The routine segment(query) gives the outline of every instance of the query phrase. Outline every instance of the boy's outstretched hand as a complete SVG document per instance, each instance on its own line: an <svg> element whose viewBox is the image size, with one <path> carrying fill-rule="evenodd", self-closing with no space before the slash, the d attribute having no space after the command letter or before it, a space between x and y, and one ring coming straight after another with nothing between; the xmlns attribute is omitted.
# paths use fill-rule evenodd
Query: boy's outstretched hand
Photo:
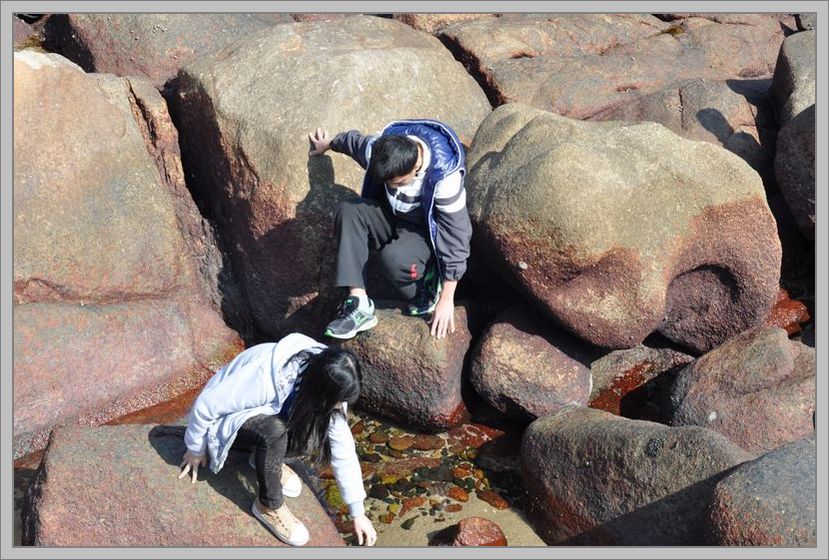
<svg viewBox="0 0 829 560"><path fill-rule="evenodd" d="M327 151L330 147L331 140L329 137L328 132L319 127L312 133L309 133L309 138L312 146L309 152L309 156L321 155Z"/></svg>

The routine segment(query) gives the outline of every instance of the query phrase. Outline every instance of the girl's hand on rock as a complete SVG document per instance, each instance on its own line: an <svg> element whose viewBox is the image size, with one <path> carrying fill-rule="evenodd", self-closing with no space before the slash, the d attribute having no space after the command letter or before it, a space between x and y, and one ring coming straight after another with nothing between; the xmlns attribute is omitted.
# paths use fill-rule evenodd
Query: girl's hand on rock
<svg viewBox="0 0 829 560"><path fill-rule="evenodd" d="M361 515L354 518L353 522L354 532L357 537L358 544L368 546L374 546L377 538L377 533L369 519L365 515Z"/></svg>
<svg viewBox="0 0 829 560"><path fill-rule="evenodd" d="M192 478L192 483L196 482L198 470L199 466L207 466L206 456L203 454L197 454L187 449L179 467L183 469L178 476L178 479L182 479L189 472L191 472Z"/></svg>

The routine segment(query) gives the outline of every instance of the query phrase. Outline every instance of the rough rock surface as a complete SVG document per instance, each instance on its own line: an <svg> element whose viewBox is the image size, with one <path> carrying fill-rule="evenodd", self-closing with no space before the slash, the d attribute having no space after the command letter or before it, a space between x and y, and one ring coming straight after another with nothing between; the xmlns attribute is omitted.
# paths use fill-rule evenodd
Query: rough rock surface
<svg viewBox="0 0 829 560"><path fill-rule="evenodd" d="M164 547L286 546L269 532L249 511L257 491L256 473L247 463L249 453L232 451L222 470L216 474L207 469L200 469L197 482L176 478L184 451L183 428L171 426L125 425L90 428L78 426L58 429L53 433L39 470L30 488L24 512L23 543L29 545L63 547L129 546ZM326 512L306 485L299 497L291 499L291 510L308 527L311 537L307 546L343 546L344 542Z"/></svg>
<svg viewBox="0 0 829 560"><path fill-rule="evenodd" d="M814 239L816 214L815 206L816 194L815 160L816 139L815 122L816 112L815 105L813 104L790 120L779 132L777 142L777 152L774 164L775 173L780 190L802 234L808 239Z"/></svg>
<svg viewBox="0 0 829 560"><path fill-rule="evenodd" d="M430 542L430 546L508 546L507 540L501 528L493 521L479 517L469 517L461 520L455 525L450 526L436 534Z"/></svg>
<svg viewBox="0 0 829 560"><path fill-rule="evenodd" d="M509 36L503 41L491 40L501 26L490 23L491 29L476 32L477 43L461 35L465 28L482 27L488 24L485 20L449 26L443 30L452 49L486 88L489 98L495 105L517 101L570 117L582 119L627 103L644 94L652 93L674 83L689 79L720 80L771 77L779 47L784 38L779 19L772 18L750 18L744 21L722 21L692 17L667 24L647 15L596 15L611 21L592 20L585 14L558 17L578 18L575 24L562 23L557 34L539 28L531 19L506 32Z"/></svg>
<svg viewBox="0 0 829 560"><path fill-rule="evenodd" d="M33 26L17 17L12 17L12 42L15 50L39 44L41 39L38 32Z"/></svg>
<svg viewBox="0 0 829 560"><path fill-rule="evenodd" d="M472 355L469 378L478 393L497 410L520 421L532 420L557 411L568 405L586 405L591 389L591 377L588 365L593 357L583 343L534 315L531 309L522 306L512 308L498 316L482 337Z"/></svg>
<svg viewBox="0 0 829 560"><path fill-rule="evenodd" d="M497 18L502 17L497 14L473 13L402 13L393 15L394 19L410 26L417 30L432 34L437 34L446 26L460 22L475 20L485 18Z"/></svg>
<svg viewBox="0 0 829 560"><path fill-rule="evenodd" d="M636 546L683 546L708 544L706 509L716 484L734 466L750 458L745 452L716 432L700 427L670 428L657 423L625 419L599 410L572 407L553 415L538 419L527 428L522 440L522 470L528 497L527 514L547 545Z"/></svg>
<svg viewBox="0 0 829 560"><path fill-rule="evenodd" d="M662 124L679 135L692 140L706 141L724 147L742 158L767 180L773 175L773 160L775 137L777 127L771 105L768 98L770 79L740 79L718 80L690 79L639 97L629 103L593 116L592 120L652 121Z"/></svg>
<svg viewBox="0 0 829 560"><path fill-rule="evenodd" d="M455 308L456 332L439 341L430 334L430 326L423 318L406 316L388 302L376 302L378 321L377 326L343 343L343 347L353 350L360 356L363 375L361 395L356 406L362 410L429 431L459 425L468 415L461 393L464 359L470 345L471 337L467 323L467 310L463 305Z"/></svg>
<svg viewBox="0 0 829 560"><path fill-rule="evenodd" d="M699 425L718 431L746 450L756 454L767 452L785 443L799 439L814 431L813 418L816 405L816 350L796 341L790 341L785 329L762 327L738 335L700 358L679 373L671 393L669 423L676 426Z"/></svg>
<svg viewBox="0 0 829 560"><path fill-rule="evenodd" d="M59 55L26 50L15 53L14 282L15 327L14 368L16 408L14 446L15 458L45 445L50 428L68 422L98 423L170 398L206 380L213 371L242 347L237 334L227 328L209 299L211 278L199 273L202 263L215 248L201 230L201 219L183 183L175 133L158 92L146 80L117 78L110 75L89 75Z"/></svg>
<svg viewBox="0 0 829 560"><path fill-rule="evenodd" d="M476 248L499 272L569 331L592 343L610 348L633 348L654 330L700 354L735 334L762 322L776 299L779 284L781 247L760 177L739 157L710 143L685 140L657 123L580 122L517 103L496 108L480 126L469 157L468 204L478 238Z"/></svg>
<svg viewBox="0 0 829 560"><path fill-rule="evenodd" d="M816 55L816 31L807 31L789 36L784 41L780 49L775 67L770 93L777 109L778 120L781 127L787 124L790 120L815 103Z"/></svg>
<svg viewBox="0 0 829 560"><path fill-rule="evenodd" d="M719 546L792 547L815 547L817 542L816 503L817 491L816 476L816 449L815 436L811 435L801 440L789 443L737 468L716 486L710 512L713 541Z"/></svg>
<svg viewBox="0 0 829 560"><path fill-rule="evenodd" d="M209 203L231 245L234 267L245 288L257 328L272 338L285 326L285 319L314 300L322 288L330 287L334 264L333 215L339 203L360 189L363 171L347 156L330 152L321 157L308 158L308 133L320 125L332 134L355 128L367 134L377 132L390 120L409 117L433 118L446 123L468 144L490 107L479 87L436 39L397 21L358 15L337 21L279 25L250 36L214 57L206 57L185 67L180 75L179 94L172 102L172 111L182 135L182 149L186 166L192 171L198 197ZM330 314L331 310L316 312L317 318ZM326 95L313 94L324 86Z"/></svg>
<svg viewBox="0 0 829 560"><path fill-rule="evenodd" d="M593 362L590 366L593 384L588 406L630 418L662 422L672 382L680 369L694 360L693 356L667 348L651 347L641 344L631 349L614 351Z"/></svg>
<svg viewBox="0 0 829 560"><path fill-rule="evenodd" d="M46 30L48 39L54 45L55 51L65 56L89 72L104 72L124 76L144 76L156 87L161 89L187 63L221 49L250 34L279 22L293 21L289 14L175 13L129 13L117 14L76 13L53 16Z"/></svg>

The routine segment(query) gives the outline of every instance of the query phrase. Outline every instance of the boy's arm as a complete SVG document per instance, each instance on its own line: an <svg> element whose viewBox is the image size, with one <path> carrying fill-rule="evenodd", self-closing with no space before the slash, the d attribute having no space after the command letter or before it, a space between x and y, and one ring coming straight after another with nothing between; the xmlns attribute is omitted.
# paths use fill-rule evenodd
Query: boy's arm
<svg viewBox="0 0 829 560"><path fill-rule="evenodd" d="M432 317L431 334L439 339L454 331L454 295L457 283L465 272L469 255L472 230L471 222L466 205L466 197L462 171L458 171L445 178L436 185L434 202L437 227L435 243L437 256L441 266L443 288Z"/></svg>
<svg viewBox="0 0 829 560"><path fill-rule="evenodd" d="M362 135L358 130L351 130L337 134L333 139L328 139L328 132L318 127L315 133L310 133L309 137L313 145L309 155L321 155L329 149L341 153L348 155L354 159L362 168L367 168L370 157L370 148L377 136Z"/></svg>
<svg viewBox="0 0 829 560"><path fill-rule="evenodd" d="M470 251L470 243L472 232L471 222L466 204L466 195L462 172L458 171L446 177L436 185L434 204L437 229L435 242L437 257L440 263L444 283L459 281L465 272Z"/></svg>

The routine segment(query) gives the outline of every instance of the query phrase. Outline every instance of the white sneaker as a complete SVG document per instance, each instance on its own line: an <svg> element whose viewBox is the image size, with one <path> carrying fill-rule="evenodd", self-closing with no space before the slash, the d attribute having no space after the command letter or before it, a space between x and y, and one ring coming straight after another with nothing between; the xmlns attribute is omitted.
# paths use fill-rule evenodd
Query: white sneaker
<svg viewBox="0 0 829 560"><path fill-rule="evenodd" d="M280 482L282 487L282 492L284 496L294 498L300 496L302 489L302 484L298 475L287 465L283 462ZM248 464L255 470L256 469L255 460L255 452L249 456Z"/></svg>
<svg viewBox="0 0 829 560"><path fill-rule="evenodd" d="M266 508L257 497L251 507L253 515L268 528L277 538L286 543L293 546L301 546L307 543L310 536L306 526L293 515L286 503L277 509Z"/></svg>

